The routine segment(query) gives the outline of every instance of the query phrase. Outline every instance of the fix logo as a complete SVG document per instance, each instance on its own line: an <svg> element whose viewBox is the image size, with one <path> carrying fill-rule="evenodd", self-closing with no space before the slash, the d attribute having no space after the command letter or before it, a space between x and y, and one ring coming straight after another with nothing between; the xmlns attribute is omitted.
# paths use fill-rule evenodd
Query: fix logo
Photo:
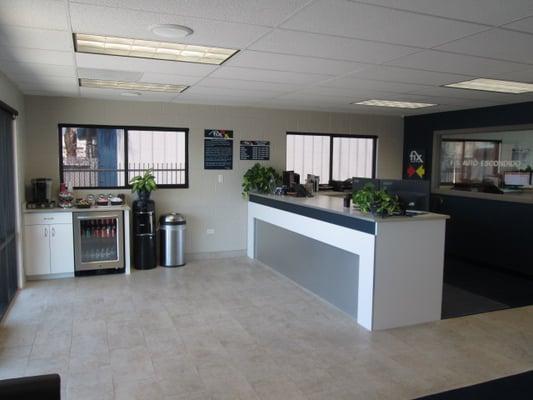
<svg viewBox="0 0 533 400"><path fill-rule="evenodd" d="M412 150L409 155L410 163L415 164L423 164L423 155L419 153L415 150Z"/></svg>
<svg viewBox="0 0 533 400"><path fill-rule="evenodd" d="M408 154L409 164L406 170L407 177L413 179L424 179L426 173L424 164L425 154L425 149L412 149Z"/></svg>

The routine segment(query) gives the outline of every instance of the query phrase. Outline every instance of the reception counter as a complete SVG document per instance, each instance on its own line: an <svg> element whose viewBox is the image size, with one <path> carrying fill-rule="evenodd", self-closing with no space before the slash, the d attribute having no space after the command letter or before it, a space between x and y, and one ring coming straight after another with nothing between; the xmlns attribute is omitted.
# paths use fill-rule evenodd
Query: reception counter
<svg viewBox="0 0 533 400"><path fill-rule="evenodd" d="M404 216L381 218L361 213L353 208L345 210L342 198L319 194L311 198L298 198L286 196L251 194L248 205L248 234L247 253L249 257L257 259L342 310L368 330L386 329L437 320L441 318L445 229L446 215L427 213L410 217Z"/></svg>

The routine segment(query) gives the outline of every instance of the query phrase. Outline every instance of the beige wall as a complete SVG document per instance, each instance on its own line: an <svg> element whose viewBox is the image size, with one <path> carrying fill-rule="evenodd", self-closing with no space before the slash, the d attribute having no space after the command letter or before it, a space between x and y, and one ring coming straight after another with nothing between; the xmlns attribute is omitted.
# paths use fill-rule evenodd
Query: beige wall
<svg viewBox="0 0 533 400"><path fill-rule="evenodd" d="M365 134L378 134L378 177L400 178L402 165L403 123L402 118L301 111L292 111L237 107L210 106L86 99L37 97L26 97L27 129L25 177L27 183L32 177L43 176L54 178L57 189L59 176L58 167L58 123L142 125L168 127L182 127L190 129L189 144L190 189L162 189L153 194L158 213L174 211L184 214L187 219L187 252L213 252L243 250L246 245L246 201L241 198L241 177L254 162L239 160L238 145L241 139L263 139L271 141L271 159L269 164L281 170L285 167L285 135L287 131ZM234 130L234 169L230 171L207 171L203 169L203 130L209 128ZM214 235L205 234L208 227L216 230ZM218 175L222 175L224 182L218 184ZM98 193L104 190L94 190Z"/></svg>

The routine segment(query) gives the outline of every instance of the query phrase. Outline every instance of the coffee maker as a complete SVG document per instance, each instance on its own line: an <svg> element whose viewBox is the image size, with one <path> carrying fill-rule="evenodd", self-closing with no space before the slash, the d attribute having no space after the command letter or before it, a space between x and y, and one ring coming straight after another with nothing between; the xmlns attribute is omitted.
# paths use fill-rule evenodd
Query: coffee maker
<svg viewBox="0 0 533 400"><path fill-rule="evenodd" d="M28 208L51 208L55 207L55 201L52 200L52 178L36 178L31 180L31 195L32 199L27 204Z"/></svg>

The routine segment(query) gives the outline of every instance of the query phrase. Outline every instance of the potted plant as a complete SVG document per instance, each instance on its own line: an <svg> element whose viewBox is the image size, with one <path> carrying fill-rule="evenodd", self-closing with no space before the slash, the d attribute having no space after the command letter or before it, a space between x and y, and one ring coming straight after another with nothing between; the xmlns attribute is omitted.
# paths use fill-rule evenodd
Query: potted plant
<svg viewBox="0 0 533 400"><path fill-rule="evenodd" d="M385 190L375 189L372 184L367 184L360 190L352 194L353 204L362 212L367 213L371 213L376 216L386 217L392 215L397 215L401 213L401 209L398 197L390 194Z"/></svg>
<svg viewBox="0 0 533 400"><path fill-rule="evenodd" d="M155 176L153 175L153 171L150 169L145 171L143 175L136 176L131 179L129 183L132 187L132 192L137 193L138 197L141 202L146 202L149 200L151 192L157 189L157 185L155 181Z"/></svg>
<svg viewBox="0 0 533 400"><path fill-rule="evenodd" d="M262 166L260 163L256 163L254 166L247 170L243 177L243 181L242 185L243 191L243 197L247 197L250 191L254 191L260 193L272 193L277 185L281 184L281 176L274 168Z"/></svg>

